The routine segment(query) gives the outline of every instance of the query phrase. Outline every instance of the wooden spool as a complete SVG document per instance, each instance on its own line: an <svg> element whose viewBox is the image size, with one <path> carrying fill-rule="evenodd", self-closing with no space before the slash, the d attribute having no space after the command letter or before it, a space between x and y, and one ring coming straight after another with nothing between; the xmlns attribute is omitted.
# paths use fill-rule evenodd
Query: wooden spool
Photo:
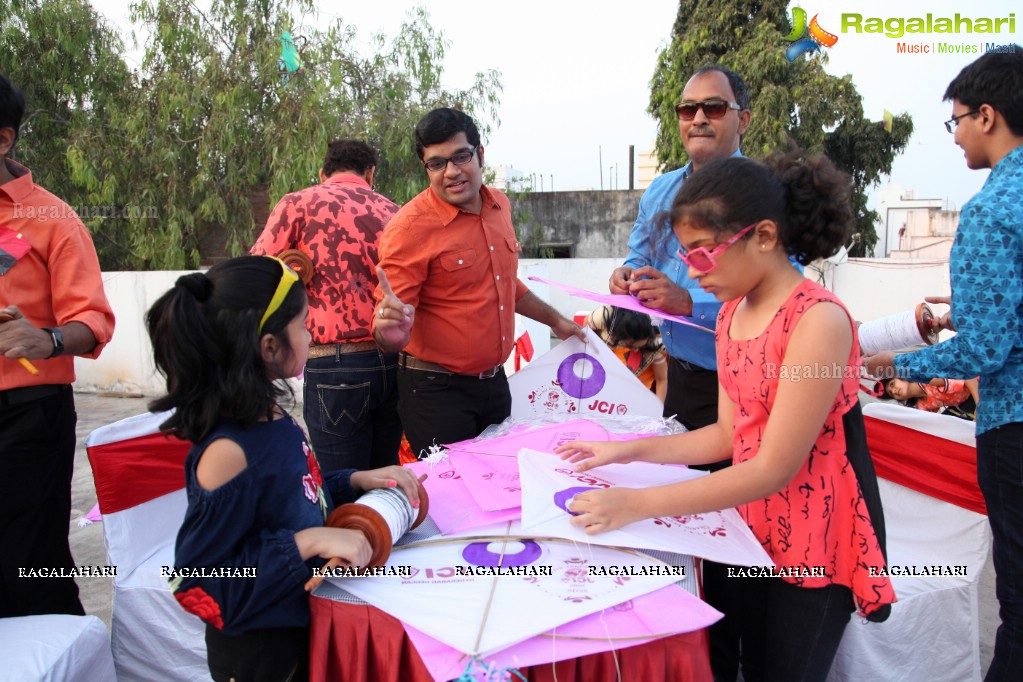
<svg viewBox="0 0 1023 682"><path fill-rule="evenodd" d="M356 502L342 505L334 510L327 518L325 525L330 527L357 530L365 535L372 549L372 553L366 568L382 567L388 559L393 545L399 538L394 539L386 521L376 510L366 505ZM420 481L418 485L419 502L418 515L409 529L417 528L427 516L429 504L427 492Z"/></svg>
<svg viewBox="0 0 1023 682"><path fill-rule="evenodd" d="M314 274L314 267L310 257L305 253L298 249L287 249L276 256L298 274L300 279L304 285L308 285Z"/></svg>

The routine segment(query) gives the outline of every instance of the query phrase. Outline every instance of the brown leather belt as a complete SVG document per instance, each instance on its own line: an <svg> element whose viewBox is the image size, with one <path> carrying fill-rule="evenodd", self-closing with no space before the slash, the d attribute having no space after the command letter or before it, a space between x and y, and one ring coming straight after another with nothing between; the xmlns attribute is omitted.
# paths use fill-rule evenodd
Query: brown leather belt
<svg viewBox="0 0 1023 682"><path fill-rule="evenodd" d="M362 341L364 342L346 343L339 343L316 345L309 347L308 359L314 359L328 357L338 354L345 354L375 350L379 347L374 341Z"/></svg>
<svg viewBox="0 0 1023 682"><path fill-rule="evenodd" d="M399 365L407 369L422 371L427 371L456 376L461 376L483 380L490 379L497 375L503 368L502 364L496 365L490 369L477 374L458 374L436 363L423 360L414 357L405 352L401 352L399 359Z"/></svg>

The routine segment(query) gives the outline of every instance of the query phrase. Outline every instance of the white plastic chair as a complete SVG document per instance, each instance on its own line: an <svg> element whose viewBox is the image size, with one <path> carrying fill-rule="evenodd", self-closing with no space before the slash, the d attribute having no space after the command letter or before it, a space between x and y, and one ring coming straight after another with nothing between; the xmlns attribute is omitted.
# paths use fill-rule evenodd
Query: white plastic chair
<svg viewBox="0 0 1023 682"><path fill-rule="evenodd" d="M104 538L109 564L118 568L114 583L111 647L118 680L161 680L189 682L210 680L206 657L205 624L178 605L160 568L174 565L174 543L187 507L183 463L190 444L160 435L159 426L169 415L148 413L125 419L93 431L86 440L87 452L92 465L103 524Z"/></svg>
<svg viewBox="0 0 1023 682"><path fill-rule="evenodd" d="M950 570L966 575L899 576L891 578L898 600L885 623L870 623L856 617L848 625L828 679L832 682L948 680L980 680L979 613L978 583L988 555L990 532L986 516L979 512L981 496L976 482L974 424L965 420L885 403L873 403L864 407L868 444L878 472L878 481L885 515L889 567ZM943 481L940 492L929 487L937 480ZM956 504L931 495L956 500ZM973 462L972 476L966 469Z"/></svg>
<svg viewBox="0 0 1023 682"><path fill-rule="evenodd" d="M94 616L52 615L37 615L33 616L0 618L0 661L2 665L1 677L7 680L31 680L41 682L63 682L67 680L88 680L92 682L115 682L116 678L109 637L102 621Z"/></svg>

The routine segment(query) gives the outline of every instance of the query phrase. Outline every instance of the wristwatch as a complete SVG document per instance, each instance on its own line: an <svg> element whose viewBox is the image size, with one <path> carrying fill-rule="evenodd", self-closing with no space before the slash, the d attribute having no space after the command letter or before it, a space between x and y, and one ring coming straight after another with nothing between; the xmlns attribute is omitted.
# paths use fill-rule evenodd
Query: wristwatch
<svg viewBox="0 0 1023 682"><path fill-rule="evenodd" d="M42 328L42 331L49 333L51 337L53 345L53 350L47 359L61 356L64 352L65 348L61 331L57 328Z"/></svg>

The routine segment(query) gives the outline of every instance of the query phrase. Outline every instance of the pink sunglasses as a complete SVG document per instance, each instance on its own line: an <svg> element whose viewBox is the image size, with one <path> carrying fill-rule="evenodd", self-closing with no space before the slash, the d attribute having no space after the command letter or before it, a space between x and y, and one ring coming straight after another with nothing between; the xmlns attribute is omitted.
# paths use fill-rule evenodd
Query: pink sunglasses
<svg viewBox="0 0 1023 682"><path fill-rule="evenodd" d="M757 221L744 228L726 241L709 250L704 247L700 247L688 253L683 247L678 250L678 255L686 265L702 273L710 273L717 265L716 259L759 223Z"/></svg>

